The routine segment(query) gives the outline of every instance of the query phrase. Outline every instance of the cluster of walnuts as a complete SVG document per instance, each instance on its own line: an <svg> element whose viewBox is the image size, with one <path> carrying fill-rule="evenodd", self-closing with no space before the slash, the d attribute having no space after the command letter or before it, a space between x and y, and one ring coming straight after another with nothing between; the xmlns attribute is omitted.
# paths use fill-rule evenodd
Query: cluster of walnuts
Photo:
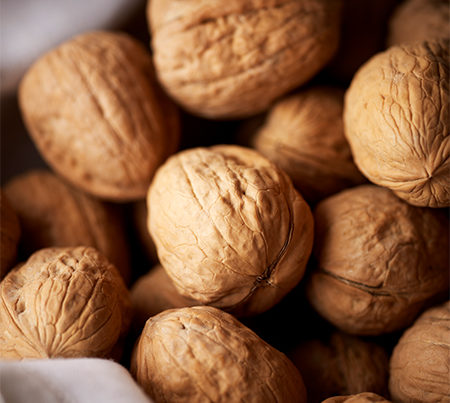
<svg viewBox="0 0 450 403"><path fill-rule="evenodd" d="M449 287L450 126L449 111L450 8L445 0L366 1L345 0L150 0L147 9L152 51L125 33L99 31L81 34L43 55L26 73L19 88L19 106L30 136L52 171L31 171L8 181L1 192L0 359L91 357L113 358L129 367L136 380L155 402L307 402L330 402L445 401L450 396ZM243 323L277 307L294 288L300 295L298 304L308 303L327 325L325 333L276 349ZM228 144L181 148L186 115L199 121L241 120L240 134ZM316 320L291 303L287 328L312 328ZM358 46L357 38L363 38L365 12L378 19L369 46ZM156 267L138 278L140 260L135 258L137 240ZM386 40L380 26L391 17ZM349 86L336 85L350 77Z"/></svg>

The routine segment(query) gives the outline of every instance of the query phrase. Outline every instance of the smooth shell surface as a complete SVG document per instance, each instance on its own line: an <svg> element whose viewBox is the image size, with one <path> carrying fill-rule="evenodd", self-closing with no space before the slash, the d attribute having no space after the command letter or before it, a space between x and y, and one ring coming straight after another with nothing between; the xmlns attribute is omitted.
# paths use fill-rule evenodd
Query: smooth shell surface
<svg viewBox="0 0 450 403"><path fill-rule="evenodd" d="M94 249L89 247L76 248L49 248L40 250L34 254L23 264L19 265L10 272L0 284L0 359L70 357L108 357L119 338L126 330L129 323L130 305L128 292L116 268Z"/></svg>
<svg viewBox="0 0 450 403"><path fill-rule="evenodd" d="M73 38L43 56L30 68L20 85L19 97L22 114L28 129L41 154L56 171L74 184L87 192L106 199L127 201L144 197L155 170L174 149L177 145L179 135L177 110L158 87L153 71L151 56L139 42L125 34L102 32L91 32Z"/></svg>
<svg viewBox="0 0 450 403"><path fill-rule="evenodd" d="M390 363L390 374L389 387L391 395L394 401L422 402L426 403L437 402L448 402L450 398L450 306L450 301L445 304L432 308L424 312L416 321L402 336L393 351Z"/></svg>
<svg viewBox="0 0 450 403"><path fill-rule="evenodd" d="M148 197L149 215L149 230L155 242L160 260L180 293L201 303L248 315L258 313L270 308L295 286L302 277L312 247L313 223L309 207L293 187L287 175L255 151L237 146L214 146L187 150L172 157L159 169L150 188Z"/></svg>
<svg viewBox="0 0 450 403"><path fill-rule="evenodd" d="M231 315L212 307L193 307L189 308L169 310L149 319L133 353L132 370L138 382L155 401L168 402L267 402L271 401L284 403L306 402L306 396L302 378L298 371L285 355L267 344L252 331L243 325Z"/></svg>
<svg viewBox="0 0 450 403"><path fill-rule="evenodd" d="M363 174L374 183L391 189L401 198L414 205L428 207L445 207L450 205L450 166L449 65L449 41L438 41L396 46L373 57L358 70L345 96L344 119L345 134L350 144L355 162Z"/></svg>
<svg viewBox="0 0 450 403"><path fill-rule="evenodd" d="M310 302L320 314L347 333L373 335L390 332L408 326L428 302L448 290L449 284L448 218L443 211L412 206L397 198L390 190L372 185L366 185L344 191L320 202L315 211L316 235L314 250L318 266L312 273L307 291Z"/></svg>
<svg viewBox="0 0 450 403"><path fill-rule="evenodd" d="M252 115L267 109L274 99L307 81L329 61L338 46L340 16L339 11L340 1L332 0L220 0L212 2L207 0L170 1L153 0L148 3L148 18L151 30L155 66L159 79L171 96L192 113L212 118L228 118Z"/></svg>
<svg viewBox="0 0 450 403"><path fill-rule="evenodd" d="M21 229L18 218L11 204L6 197L2 190L0 193L0 266L0 280L3 278L15 262L17 254L17 247L21 233Z"/></svg>

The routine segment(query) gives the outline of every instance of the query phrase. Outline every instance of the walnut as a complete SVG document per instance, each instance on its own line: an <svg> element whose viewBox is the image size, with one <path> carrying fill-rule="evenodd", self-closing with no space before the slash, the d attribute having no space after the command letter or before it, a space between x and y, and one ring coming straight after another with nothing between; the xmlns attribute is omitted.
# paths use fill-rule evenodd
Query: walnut
<svg viewBox="0 0 450 403"><path fill-rule="evenodd" d="M390 401L385 399L385 398L374 393L365 392L359 394L344 396L337 396L329 398L323 401L323 403L390 403Z"/></svg>
<svg viewBox="0 0 450 403"><path fill-rule="evenodd" d="M366 185L341 192L319 203L315 211L316 235L314 251L318 267L312 273L307 289L308 298L317 311L336 326L349 333L365 335L376 335L404 328L410 324L427 303L445 293L449 286L448 218L442 211L411 206L399 199L389 190L371 185Z"/></svg>
<svg viewBox="0 0 450 403"><path fill-rule="evenodd" d="M44 158L56 171L72 183L87 192L106 199L127 201L144 197L155 170L174 149L179 135L177 111L158 87L153 73L151 57L141 44L124 33L93 32L80 35L44 55L30 68L20 85L19 98L23 117L33 139Z"/></svg>
<svg viewBox="0 0 450 403"><path fill-rule="evenodd" d="M116 268L92 247L78 247L74 248L47 248L34 253L25 263L17 266L0 282L0 359L71 357L108 357L119 338L127 329L129 323L130 307L128 292Z"/></svg>
<svg viewBox="0 0 450 403"><path fill-rule="evenodd" d="M267 344L252 331L236 320L233 316L213 307L193 307L165 311L148 320L133 353L131 370L138 382L155 401L202 402L262 402L266 401L289 402L306 402L306 395L301 375L285 355Z"/></svg>
<svg viewBox="0 0 450 403"><path fill-rule="evenodd" d="M129 280L130 274L128 245L125 236L123 226L117 211L113 206L101 202L68 185L51 172L43 171L33 171L15 178L8 183L5 188L5 193L13 204L23 229L22 243L27 254L46 247L57 246L92 246L107 257L119 269L124 279Z"/></svg>
<svg viewBox="0 0 450 403"><path fill-rule="evenodd" d="M389 22L389 33L387 42L389 46L430 40L442 38L450 38L450 10L448 0L406 0L397 7Z"/></svg>
<svg viewBox="0 0 450 403"><path fill-rule="evenodd" d="M208 2L199 0L177 1L151 0L148 4L148 20L151 31L155 65L159 79L171 96L192 113L212 118L232 118L252 115L267 109L276 98L309 80L330 60L338 46L340 17L340 0L277 0L273 1L239 0L233 1L223 0Z"/></svg>
<svg viewBox="0 0 450 403"><path fill-rule="evenodd" d="M450 316L450 302L448 301L442 305L431 308L424 312L410 328L406 330L395 347L390 362L390 373L389 388L393 401L423 402L441 402L448 401L450 396L450 384L449 380L450 358L449 352L450 348L449 330Z"/></svg>
<svg viewBox="0 0 450 403"><path fill-rule="evenodd" d="M387 353L381 346L341 332L334 332L326 342L317 339L307 340L294 349L290 357L303 376L308 396L308 402L320 402L327 397L339 395L355 394L370 391L382 395L387 395L388 368L389 364Z"/></svg>
<svg viewBox="0 0 450 403"><path fill-rule="evenodd" d="M260 154L252 150L236 146L215 146L210 148L199 148L187 150L172 157L159 169L150 187L148 196L149 216L149 230L156 245L159 258L179 293L195 300L200 304L211 305L243 315L250 315L265 311L275 304L301 280L312 247L313 233L313 222L309 207L295 190L288 176Z"/></svg>
<svg viewBox="0 0 450 403"><path fill-rule="evenodd" d="M1 190L0 195L0 273L0 280L4 277L16 260L18 243L21 235L21 230L18 218L15 212L4 193Z"/></svg>
<svg viewBox="0 0 450 403"><path fill-rule="evenodd" d="M161 265L158 265L153 268L145 275L140 277L133 286L131 290L131 299L134 310L134 319L136 327L141 328L144 326L148 318L168 309L186 307L196 305L195 302L179 294L169 276Z"/></svg>
<svg viewBox="0 0 450 403"><path fill-rule="evenodd" d="M344 135L342 119L343 107L343 91L328 87L314 87L284 99L278 102L271 111L265 124L254 137L253 144L256 149L283 169L291 178L294 184L305 199L314 202L346 188L364 182L364 178L353 163L351 152Z"/></svg>
<svg viewBox="0 0 450 403"><path fill-rule="evenodd" d="M449 102L449 41L442 41L392 47L388 50L373 57L357 72L345 96L344 119L345 133L350 144L356 165L373 183L390 188L400 197L413 205L433 207L444 207L450 205L450 177L448 173L450 169Z"/></svg>

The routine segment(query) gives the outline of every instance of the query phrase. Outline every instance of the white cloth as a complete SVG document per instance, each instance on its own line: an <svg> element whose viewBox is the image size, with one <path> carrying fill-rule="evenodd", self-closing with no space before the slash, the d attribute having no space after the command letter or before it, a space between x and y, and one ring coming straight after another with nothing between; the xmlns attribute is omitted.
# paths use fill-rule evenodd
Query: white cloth
<svg viewBox="0 0 450 403"><path fill-rule="evenodd" d="M77 359L55 359L11 361L0 361L0 403L7 403L106 403L150 403L151 401L134 381L128 371L122 366L110 360L89 358L81 358Z"/></svg>

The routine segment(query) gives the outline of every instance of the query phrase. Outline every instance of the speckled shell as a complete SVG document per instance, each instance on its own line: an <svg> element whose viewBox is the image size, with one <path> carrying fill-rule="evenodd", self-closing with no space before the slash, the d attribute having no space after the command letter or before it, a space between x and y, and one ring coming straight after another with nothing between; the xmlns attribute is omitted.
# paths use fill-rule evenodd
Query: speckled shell
<svg viewBox="0 0 450 403"><path fill-rule="evenodd" d="M332 0L220 0L212 2L208 0L187 0L179 1L151 0L148 4L148 18L151 31L155 65L159 79L171 96L192 113L212 118L228 118L252 115L267 109L276 98L307 81L321 69L331 58L338 46L340 15L339 11L340 1Z"/></svg>
<svg viewBox="0 0 450 403"><path fill-rule="evenodd" d="M44 358L63 357L107 357L119 338L126 330L129 324L130 306L128 292L116 268L92 247L78 247L76 248L47 248L34 253L25 263L17 266L8 274L0 284L0 359Z"/></svg>
<svg viewBox="0 0 450 403"><path fill-rule="evenodd" d="M17 248L21 233L19 221L16 214L8 200L5 196L4 192L0 190L0 267L0 280L4 277L11 267L14 265L17 254Z"/></svg>
<svg viewBox="0 0 450 403"><path fill-rule="evenodd" d="M160 260L180 293L203 304L211 305L243 315L255 314L266 310L275 304L301 280L312 247L313 233L313 221L309 207L295 190L288 176L260 154L252 150L236 146L215 146L210 148L191 149L177 154L169 159L157 172L148 193L149 219L149 230L155 242Z"/></svg>
<svg viewBox="0 0 450 403"><path fill-rule="evenodd" d="M23 229L22 243L26 252L30 254L35 251L46 247L73 246L92 246L107 257L118 269L126 281L130 278L129 256L128 247L119 213L113 206L102 202L70 186L51 172L42 170L30 172L19 176L8 182L4 189L7 196L13 204Z"/></svg>
<svg viewBox="0 0 450 403"><path fill-rule="evenodd" d="M343 91L329 87L313 87L286 98L278 102L269 113L266 123L256 134L253 139L253 144L255 148L285 171L291 178L295 186L306 200L313 202L317 201L346 188L363 183L365 179L354 165L349 145L345 139L342 120L343 108Z"/></svg>
<svg viewBox="0 0 450 403"><path fill-rule="evenodd" d="M389 22L388 45L390 46L408 43L420 42L430 40L442 38L450 38L450 9L448 0L406 0L399 5L392 16Z"/></svg>
<svg viewBox="0 0 450 403"><path fill-rule="evenodd" d="M177 110L159 88L154 76L150 54L139 42L126 34L103 32L91 32L73 38L43 56L30 68L20 85L19 97L22 114L28 129L41 154L54 169L68 180L85 191L102 198L123 201L144 198L155 170L177 146L179 133Z"/></svg>
<svg viewBox="0 0 450 403"><path fill-rule="evenodd" d="M267 344L252 331L243 325L231 315L212 307L194 307L188 308L169 310L149 319L133 353L132 370L138 382L156 402L272 402L287 403L306 402L306 396L302 378L298 371L285 355Z"/></svg>
<svg viewBox="0 0 450 403"><path fill-rule="evenodd" d="M347 333L366 335L375 335L389 332L403 328L411 324L421 309L435 297L445 293L449 286L449 248L448 219L443 211L412 206L404 202L387 189L370 185L366 185L344 191L320 202L315 211L316 234L314 250L318 266L312 273L307 289L310 302L320 314Z"/></svg>
<svg viewBox="0 0 450 403"><path fill-rule="evenodd" d="M393 351L390 363L390 373L389 388L393 401L400 401L428 403L435 402L450 402L450 337L450 304L448 300L445 304L429 309L422 314L410 328L405 331Z"/></svg>
<svg viewBox="0 0 450 403"><path fill-rule="evenodd" d="M339 396L329 398L323 401L323 403L390 403L390 401L381 396L377 395L378 394L367 392L363 392L365 393L360 393L355 395Z"/></svg>
<svg viewBox="0 0 450 403"><path fill-rule="evenodd" d="M450 205L450 165L449 66L449 41L440 41L398 46L393 47L373 57L358 70L345 97L344 120L345 133L351 147L355 162L364 175L377 184L392 189L399 197L414 205L428 207L444 207Z"/></svg>

